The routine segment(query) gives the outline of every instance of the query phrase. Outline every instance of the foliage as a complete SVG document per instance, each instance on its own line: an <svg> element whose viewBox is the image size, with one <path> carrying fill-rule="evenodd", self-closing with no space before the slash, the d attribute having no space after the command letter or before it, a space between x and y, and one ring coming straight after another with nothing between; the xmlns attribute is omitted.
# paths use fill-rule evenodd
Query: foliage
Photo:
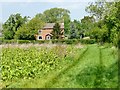
<svg viewBox="0 0 120 90"><path fill-rule="evenodd" d="M18 12L17 14L13 14L9 16L8 20L3 24L3 30L4 38L7 39L13 39L15 34L15 33L19 28L20 27L27 22L27 18L29 17L24 16L26 17L22 17Z"/></svg>
<svg viewBox="0 0 120 90"><path fill-rule="evenodd" d="M0 37L0 44L2 44L4 39L3 37Z"/></svg>
<svg viewBox="0 0 120 90"><path fill-rule="evenodd" d="M19 79L21 78L26 79L38 77L39 79L43 73L43 75L53 69L55 69L64 58L64 54L68 55L68 52L67 54L64 47L62 51L65 51L63 55L61 56L59 56L60 52L59 52L61 48L60 48L56 46L56 47L49 49L43 47L39 49L33 47L29 48L22 48L24 49L18 48L6 48L2 49L2 55L3 59L2 57L3 62L1 63L2 65L2 80L6 81ZM57 52L55 53L54 54L54 49ZM58 49L58 53L57 51ZM7 72L6 70L7 68Z"/></svg>
<svg viewBox="0 0 120 90"><path fill-rule="evenodd" d="M0 37L2 37L2 23L0 21Z"/></svg>
<svg viewBox="0 0 120 90"><path fill-rule="evenodd" d="M96 39L97 42L99 42L103 43L107 41L108 37L108 33L106 25L102 26L100 29L99 27L95 27L92 29L90 33L91 37L92 38Z"/></svg>
<svg viewBox="0 0 120 90"><path fill-rule="evenodd" d="M4 33L4 38L9 40L12 39L13 39L14 33L14 31L10 30L5 30L4 28L3 35Z"/></svg>
<svg viewBox="0 0 120 90"><path fill-rule="evenodd" d="M28 43L35 44L45 44L43 43L48 44L52 44L50 43L55 44L80 44L78 43L87 44L95 44L96 42L96 40L94 39L90 39L86 40L82 39L68 39L64 40L66 39L62 39L56 40L57 39L53 40L55 39L49 40L5 40L2 38L1 37L2 42L0 44L24 44Z"/></svg>
<svg viewBox="0 0 120 90"><path fill-rule="evenodd" d="M95 39L91 39L85 40L83 39L79 41L83 44L95 44L96 42L96 40Z"/></svg>
<svg viewBox="0 0 120 90"><path fill-rule="evenodd" d="M68 38L72 39L76 39L77 37L76 28L74 24L75 23L71 23L70 33L70 37Z"/></svg>
<svg viewBox="0 0 120 90"><path fill-rule="evenodd" d="M37 18L34 18L32 19L27 23L21 26L15 34L15 39L24 40L35 40L35 34L37 34L39 29L43 27L44 23L44 22Z"/></svg>
<svg viewBox="0 0 120 90"><path fill-rule="evenodd" d="M64 21L64 17L69 17L69 15L70 11L66 9L60 8L50 8L52 9L45 10L42 15L41 13L36 15L36 17L40 18L42 20L47 23L63 23Z"/></svg>
<svg viewBox="0 0 120 90"><path fill-rule="evenodd" d="M54 28L53 26L53 30L51 34L52 34L52 38L55 39L60 39L62 34L62 31L61 31L59 23L55 23Z"/></svg>
<svg viewBox="0 0 120 90"><path fill-rule="evenodd" d="M13 40L8 40L2 39L2 43L0 44L10 44L17 43L17 41L12 39Z"/></svg>
<svg viewBox="0 0 120 90"><path fill-rule="evenodd" d="M98 24L99 31L96 32L101 33L102 32L99 32L102 28L103 32L102 30L103 33L104 31L105 30L108 30L104 33L105 35L105 38L103 34L102 36L104 37L100 37L103 41L103 43L105 39L106 42L112 43L116 46L117 44L116 43L118 42L118 38L115 37L118 37L119 25L120 25L119 18L120 13L119 10L120 2L118 1L119 2L115 2L115 0L112 2L107 2L106 0L102 1L104 0L98 0L97 2L93 3L90 4L86 9L86 11L90 13L95 17L97 17L96 20ZM105 34L106 32L108 34ZM104 27L105 25L105 28Z"/></svg>
<svg viewBox="0 0 120 90"><path fill-rule="evenodd" d="M74 30L71 24L70 31L70 37L72 35L71 39L75 34L75 37L74 38L80 39L84 37L85 36L90 36L91 34L90 33L95 26L95 20L93 16L84 16L83 20L82 18L81 21L75 20L72 22L74 25ZM73 36L72 34L73 32Z"/></svg>
<svg viewBox="0 0 120 90"><path fill-rule="evenodd" d="M84 28L83 30L82 25L80 21L75 20L71 23L74 23L76 34L76 38L80 39L81 34L83 39L84 35ZM71 29L72 29L72 28L71 27Z"/></svg>
<svg viewBox="0 0 120 90"><path fill-rule="evenodd" d="M89 17L91 16L85 16L83 17L85 18L81 19L82 27L84 30L88 31L92 29L94 24L95 20L93 16Z"/></svg>
<svg viewBox="0 0 120 90"><path fill-rule="evenodd" d="M62 17L64 17L64 32L65 36L68 36L70 32L70 26L71 20L69 14L66 14Z"/></svg>
<svg viewBox="0 0 120 90"><path fill-rule="evenodd" d="M32 39L30 38L29 37L29 28L28 30L27 25L23 25L23 26L19 28L19 30L15 33L15 37L14 38L19 40L23 39L22 40Z"/></svg>
<svg viewBox="0 0 120 90"><path fill-rule="evenodd" d="M20 48L16 47L4 47L2 50L2 60L1 64L2 70L2 80L12 83L7 84L9 89L10 88L26 88L34 88L44 88L42 87L50 88L50 87L54 88L58 87L65 88L115 88L117 87L118 79L118 66L116 61L117 59L117 48L113 49L108 46L107 48L106 46L90 45L85 46L81 49L82 48L76 48L76 45L71 45L67 46L57 45L50 48L45 46L40 47L36 47L30 46L29 47L25 46ZM100 61L102 61L102 64L100 64ZM102 66L103 68L100 67Z"/></svg>

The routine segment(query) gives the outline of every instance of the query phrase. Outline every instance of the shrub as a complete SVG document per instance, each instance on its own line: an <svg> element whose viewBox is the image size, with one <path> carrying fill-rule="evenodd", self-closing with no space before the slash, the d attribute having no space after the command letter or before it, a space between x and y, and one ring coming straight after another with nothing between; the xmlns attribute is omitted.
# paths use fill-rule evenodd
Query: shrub
<svg viewBox="0 0 120 90"><path fill-rule="evenodd" d="M4 39L3 37L0 37L0 43L1 45Z"/></svg>
<svg viewBox="0 0 120 90"><path fill-rule="evenodd" d="M9 44L16 43L16 40L3 40L3 42L1 43L5 44Z"/></svg>
<svg viewBox="0 0 120 90"><path fill-rule="evenodd" d="M84 44L92 44L96 43L95 39L85 39L87 40L81 39L80 42Z"/></svg>
<svg viewBox="0 0 120 90"><path fill-rule="evenodd" d="M31 40L17 40L17 43L20 44L27 43L31 43L33 41Z"/></svg>
<svg viewBox="0 0 120 90"><path fill-rule="evenodd" d="M34 42L40 44L46 43L49 43L49 40L38 40Z"/></svg>

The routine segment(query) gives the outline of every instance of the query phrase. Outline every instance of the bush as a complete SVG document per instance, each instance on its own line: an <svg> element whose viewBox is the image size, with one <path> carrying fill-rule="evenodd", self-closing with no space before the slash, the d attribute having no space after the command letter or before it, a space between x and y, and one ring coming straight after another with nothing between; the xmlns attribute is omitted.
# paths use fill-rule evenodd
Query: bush
<svg viewBox="0 0 120 90"><path fill-rule="evenodd" d="M92 44L96 43L95 39L86 39L88 40L81 39L80 42L84 44Z"/></svg>
<svg viewBox="0 0 120 90"><path fill-rule="evenodd" d="M4 39L3 37L0 37L0 43L1 45Z"/></svg>
<svg viewBox="0 0 120 90"><path fill-rule="evenodd" d="M49 40L38 40L33 43L36 43L41 44L45 43L49 43L51 41Z"/></svg>
<svg viewBox="0 0 120 90"><path fill-rule="evenodd" d="M10 44L18 42L15 40L4 40L3 38L2 44Z"/></svg>
<svg viewBox="0 0 120 90"><path fill-rule="evenodd" d="M76 39L69 39L64 41L66 42L64 43L69 44L76 44L80 42Z"/></svg>
<svg viewBox="0 0 120 90"><path fill-rule="evenodd" d="M28 43L32 43L32 40L17 40L18 45L19 44Z"/></svg>

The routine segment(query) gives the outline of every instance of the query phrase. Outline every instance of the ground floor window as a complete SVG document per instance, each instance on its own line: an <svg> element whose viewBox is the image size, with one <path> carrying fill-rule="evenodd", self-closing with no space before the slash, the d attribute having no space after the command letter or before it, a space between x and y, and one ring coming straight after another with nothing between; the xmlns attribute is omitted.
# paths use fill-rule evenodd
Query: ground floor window
<svg viewBox="0 0 120 90"><path fill-rule="evenodd" d="M42 39L42 36L39 36L38 38L39 40Z"/></svg>
<svg viewBox="0 0 120 90"><path fill-rule="evenodd" d="M46 35L46 40L50 40L51 39L51 35L49 34Z"/></svg>

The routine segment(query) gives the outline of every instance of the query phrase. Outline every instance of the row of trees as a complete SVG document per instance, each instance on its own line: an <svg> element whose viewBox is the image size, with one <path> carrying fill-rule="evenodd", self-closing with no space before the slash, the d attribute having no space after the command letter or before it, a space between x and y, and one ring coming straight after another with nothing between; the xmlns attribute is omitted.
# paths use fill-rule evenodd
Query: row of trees
<svg viewBox="0 0 120 90"><path fill-rule="evenodd" d="M35 39L34 35L37 34L38 29L39 29L43 27L45 23L56 23L56 24L54 31L55 32L51 32L54 34L54 38L58 38L59 34L60 34L59 30L55 30L60 27L57 24L58 23L63 23L64 21L64 35L68 37L70 39L79 39L85 36L89 36L91 38L96 39L97 42L106 42L113 43L116 45L117 45L118 39L118 34L120 26L120 1L118 2L107 2L104 0L99 0L98 2L90 3L89 6L86 7L86 11L91 14L89 15L91 16L84 16L84 18L80 20L77 20L71 21L70 15L70 11L66 9L60 8L52 8L47 10L42 13L40 13L36 14L34 18L30 19L31 18L26 16L24 17L23 17L19 14L10 15L9 19L3 24L3 30L4 38L7 39L20 39L24 40L27 39L31 40ZM58 33L58 35L57 35L54 33Z"/></svg>

